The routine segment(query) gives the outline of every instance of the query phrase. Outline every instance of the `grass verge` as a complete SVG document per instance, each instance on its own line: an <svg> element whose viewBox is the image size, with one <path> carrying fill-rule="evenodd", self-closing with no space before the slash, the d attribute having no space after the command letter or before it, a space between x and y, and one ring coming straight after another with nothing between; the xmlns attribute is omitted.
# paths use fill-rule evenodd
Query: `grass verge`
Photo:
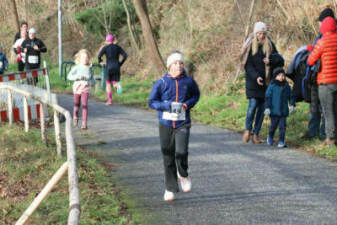
<svg viewBox="0 0 337 225"><path fill-rule="evenodd" d="M26 134L21 126L0 125L0 139L1 143L0 158L0 225L13 224L22 214L52 176L62 164L66 161L66 157L58 158L56 155L56 147L52 137L48 137L49 143L48 147L41 142L40 134L40 130L33 128ZM127 205L122 201L118 192L111 181L111 171L102 165L89 153L78 149L77 154L77 162L79 179L81 202L81 224L137 224L132 218L127 210ZM68 206L69 204L68 183L66 175L61 180L38 208L26 224L66 224L69 210Z"/></svg>

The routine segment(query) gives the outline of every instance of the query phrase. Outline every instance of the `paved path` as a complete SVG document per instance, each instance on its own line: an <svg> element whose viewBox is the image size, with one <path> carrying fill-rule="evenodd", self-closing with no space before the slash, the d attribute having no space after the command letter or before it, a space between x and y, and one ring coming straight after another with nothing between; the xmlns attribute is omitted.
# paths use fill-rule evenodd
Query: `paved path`
<svg viewBox="0 0 337 225"><path fill-rule="evenodd" d="M176 202L168 203L163 201L164 183L162 160L159 145L157 117L156 113L117 105L107 107L103 103L89 100L89 129L85 138L79 136L75 142L82 144L88 144L94 150L104 154L107 161L118 163L117 175L121 183L130 192L130 197L136 201L136 207L147 213L148 224L190 225L251 224L260 224L271 225L292 224L333 225L337 224L337 164L300 151L289 149L280 149L263 145L246 144L241 142L241 135L222 129L198 124L194 124L191 132L189 165L193 185L191 193L178 193ZM59 101L64 107L71 109L73 103L71 96L62 96Z"/></svg>

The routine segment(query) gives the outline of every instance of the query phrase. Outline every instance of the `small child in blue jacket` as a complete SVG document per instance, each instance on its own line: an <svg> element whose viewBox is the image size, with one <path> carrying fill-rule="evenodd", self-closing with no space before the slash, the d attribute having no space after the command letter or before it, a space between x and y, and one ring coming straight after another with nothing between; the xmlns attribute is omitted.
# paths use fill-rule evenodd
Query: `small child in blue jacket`
<svg viewBox="0 0 337 225"><path fill-rule="evenodd" d="M273 72L273 79L271 83L268 87L266 93L266 103L265 115L270 115L271 120L271 124L269 130L267 141L267 144L273 145L273 139L275 131L279 126L279 136L278 147L282 148L287 146L284 141L285 140L286 124L286 119L288 115L294 112L294 108L295 104L293 95L291 89L289 85L285 79L285 72L282 67L276 67ZM288 109L288 104L291 106Z"/></svg>
<svg viewBox="0 0 337 225"><path fill-rule="evenodd" d="M0 44L0 74L4 74L4 71L8 70L8 61L5 54L3 52L3 48Z"/></svg>

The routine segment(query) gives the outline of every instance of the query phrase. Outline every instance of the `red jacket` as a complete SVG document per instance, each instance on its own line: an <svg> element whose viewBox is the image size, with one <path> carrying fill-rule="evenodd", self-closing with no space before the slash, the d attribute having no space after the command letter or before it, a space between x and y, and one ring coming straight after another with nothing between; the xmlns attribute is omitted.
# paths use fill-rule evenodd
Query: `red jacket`
<svg viewBox="0 0 337 225"><path fill-rule="evenodd" d="M317 84L328 84L337 83L337 41L336 24L334 18L327 18L322 22L320 30L323 36L320 40L318 40L314 48L312 53L308 56L308 66L313 66L321 57L321 69L317 77Z"/></svg>

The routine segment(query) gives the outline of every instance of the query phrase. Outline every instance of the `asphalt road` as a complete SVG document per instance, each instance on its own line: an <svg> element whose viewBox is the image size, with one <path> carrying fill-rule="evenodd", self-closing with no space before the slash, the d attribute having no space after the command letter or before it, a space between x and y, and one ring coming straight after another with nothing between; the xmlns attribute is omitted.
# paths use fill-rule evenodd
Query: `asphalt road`
<svg viewBox="0 0 337 225"><path fill-rule="evenodd" d="M254 224L277 225L290 224L337 225L337 164L297 150L272 147L241 142L241 135L219 128L193 123L192 128L189 149L189 170L193 185L190 193L178 193L175 201L171 203L163 201L164 185L163 167L159 144L157 113L148 111L116 105L106 106L101 102L89 100L89 115L88 124L89 130L84 132L75 129L77 144L88 145L91 149L104 155L105 160L118 164L116 172L118 182L127 190L129 198L135 202L135 207L145 213L147 221L145 224L194 225L217 225L224 224L243 225ZM73 105L71 96L61 96L59 100L61 105L71 110Z"/></svg>

